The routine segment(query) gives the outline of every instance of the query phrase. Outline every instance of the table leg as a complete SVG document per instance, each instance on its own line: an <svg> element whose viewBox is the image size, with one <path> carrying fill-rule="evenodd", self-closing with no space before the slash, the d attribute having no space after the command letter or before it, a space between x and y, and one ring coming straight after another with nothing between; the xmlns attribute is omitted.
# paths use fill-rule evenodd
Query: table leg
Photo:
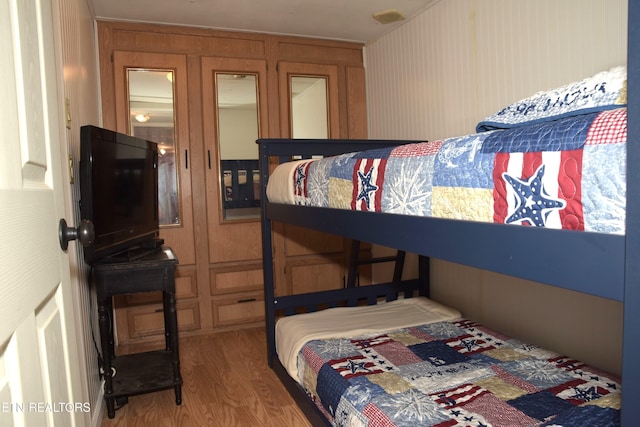
<svg viewBox="0 0 640 427"><path fill-rule="evenodd" d="M105 382L104 387L104 391L107 408L107 414L109 418L114 418L115 412L114 398L109 397L113 392L112 375L111 364L113 353L111 336L112 330L109 309L110 305L107 299L98 300L98 316L102 350L103 355L102 362L102 369Z"/></svg>
<svg viewBox="0 0 640 427"><path fill-rule="evenodd" d="M180 365L178 341L177 314L175 303L175 292L165 292L166 297L165 302L165 321L167 334L168 346L172 352L172 358L174 382L176 384L174 388L175 392L176 404L179 405L182 403L181 388L182 380L180 370Z"/></svg>

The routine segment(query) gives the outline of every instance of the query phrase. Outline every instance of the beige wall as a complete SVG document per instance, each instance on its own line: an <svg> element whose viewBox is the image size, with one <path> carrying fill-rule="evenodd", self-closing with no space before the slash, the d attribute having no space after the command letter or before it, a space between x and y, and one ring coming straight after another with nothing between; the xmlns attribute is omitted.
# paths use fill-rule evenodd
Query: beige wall
<svg viewBox="0 0 640 427"><path fill-rule="evenodd" d="M367 74L369 138L418 139L433 140L473 132L477 122L508 104L537 92L583 78L626 62L627 0L448 0L437 2L415 18L366 47L365 56ZM620 373L622 308L619 303L457 265L437 261L432 263L433 297L459 309L467 316L483 322L499 330L583 360L616 373Z"/></svg>

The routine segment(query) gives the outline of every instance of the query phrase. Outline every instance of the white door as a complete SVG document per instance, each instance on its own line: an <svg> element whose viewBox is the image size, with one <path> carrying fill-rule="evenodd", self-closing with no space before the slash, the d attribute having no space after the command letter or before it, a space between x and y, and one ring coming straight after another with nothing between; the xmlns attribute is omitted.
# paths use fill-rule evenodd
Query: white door
<svg viewBox="0 0 640 427"><path fill-rule="evenodd" d="M64 216L64 207L60 153L63 142L64 117L59 109L52 8L51 0L0 0L0 410L0 426L65 426L84 425L90 407L78 394L81 388L78 347L74 333L70 283L69 260L57 241L58 219Z"/></svg>

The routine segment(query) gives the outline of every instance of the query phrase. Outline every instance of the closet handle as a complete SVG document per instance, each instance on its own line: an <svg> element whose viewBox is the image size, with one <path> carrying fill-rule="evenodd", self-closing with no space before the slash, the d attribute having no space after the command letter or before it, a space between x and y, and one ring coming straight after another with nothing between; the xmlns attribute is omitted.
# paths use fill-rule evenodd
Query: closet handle
<svg viewBox="0 0 640 427"><path fill-rule="evenodd" d="M250 298L246 299L242 299L237 301L237 303L242 303L255 302L256 300L256 298Z"/></svg>
<svg viewBox="0 0 640 427"><path fill-rule="evenodd" d="M188 169L188 151L189 150L185 149L185 169Z"/></svg>
<svg viewBox="0 0 640 427"><path fill-rule="evenodd" d="M209 170L211 170L211 155L210 150L207 150L208 166Z"/></svg>

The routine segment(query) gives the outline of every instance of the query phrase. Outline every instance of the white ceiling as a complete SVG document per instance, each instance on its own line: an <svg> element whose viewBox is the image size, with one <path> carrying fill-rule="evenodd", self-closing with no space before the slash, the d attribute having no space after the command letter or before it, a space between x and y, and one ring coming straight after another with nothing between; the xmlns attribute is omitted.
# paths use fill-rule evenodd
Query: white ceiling
<svg viewBox="0 0 640 427"><path fill-rule="evenodd" d="M130 21L181 25L210 28L293 35L360 42L371 42L404 22L402 21L386 24L382 24L373 19L372 14L396 8L408 19L414 16L436 0L89 0L92 5L97 19Z"/></svg>

